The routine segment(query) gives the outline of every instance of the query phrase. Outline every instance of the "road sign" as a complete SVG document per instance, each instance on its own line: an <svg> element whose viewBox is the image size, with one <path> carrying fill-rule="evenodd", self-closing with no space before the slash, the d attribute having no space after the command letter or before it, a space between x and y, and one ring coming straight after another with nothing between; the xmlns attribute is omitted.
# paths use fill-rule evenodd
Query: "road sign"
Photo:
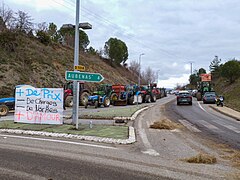
<svg viewBox="0 0 240 180"><path fill-rule="evenodd" d="M66 71L65 75L65 79L68 80L82 81L91 82L100 82L104 80L104 77L99 73L92 73L86 72L70 71Z"/></svg>
<svg viewBox="0 0 240 180"><path fill-rule="evenodd" d="M85 71L85 66L79 65L75 66L74 65L74 70L83 71Z"/></svg>

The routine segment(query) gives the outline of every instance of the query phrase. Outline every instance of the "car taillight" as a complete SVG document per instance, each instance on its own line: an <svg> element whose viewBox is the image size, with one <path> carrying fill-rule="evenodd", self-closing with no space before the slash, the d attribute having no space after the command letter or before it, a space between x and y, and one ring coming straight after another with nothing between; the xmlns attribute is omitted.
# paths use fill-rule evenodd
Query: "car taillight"
<svg viewBox="0 0 240 180"><path fill-rule="evenodd" d="M177 96L177 99L181 98L179 97L181 96Z"/></svg>

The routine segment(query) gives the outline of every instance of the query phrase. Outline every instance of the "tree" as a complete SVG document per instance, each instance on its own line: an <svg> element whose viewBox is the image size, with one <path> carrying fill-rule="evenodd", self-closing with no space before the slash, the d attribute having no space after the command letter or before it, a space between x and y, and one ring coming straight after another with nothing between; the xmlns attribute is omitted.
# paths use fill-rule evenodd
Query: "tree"
<svg viewBox="0 0 240 180"><path fill-rule="evenodd" d="M135 74L139 75L137 74L139 74L140 66L139 62L138 62L134 60L135 61L131 61L129 66L129 70Z"/></svg>
<svg viewBox="0 0 240 180"><path fill-rule="evenodd" d="M156 79L156 73L151 69L152 68L148 66L146 70L141 74L143 74L142 77L142 82L144 82L148 84L154 83Z"/></svg>
<svg viewBox="0 0 240 180"><path fill-rule="evenodd" d="M221 69L222 69L221 74L223 77L227 78L230 82L231 83L235 82L235 80L237 80L240 76L240 62L234 59L235 60L231 60L227 62L223 65Z"/></svg>
<svg viewBox="0 0 240 180"><path fill-rule="evenodd" d="M215 78L220 76L221 70L221 66L220 62L221 64L221 59L218 59L218 56L215 56L215 57L211 63L209 67L209 69L212 75L212 78Z"/></svg>
<svg viewBox="0 0 240 180"><path fill-rule="evenodd" d="M122 41L116 38L110 38L105 44L104 48L105 52L106 55L110 58L111 62L115 62L117 64L123 63L124 64L128 58L128 49L125 43Z"/></svg>
<svg viewBox="0 0 240 180"><path fill-rule="evenodd" d="M198 76L200 76L202 74L206 74L206 70L204 68L200 68L198 71Z"/></svg>
<svg viewBox="0 0 240 180"><path fill-rule="evenodd" d="M22 11L18 11L16 14L16 17L14 18L15 28L16 29L19 31L26 33L27 33L33 29L33 23L30 21L34 20L26 13Z"/></svg>
<svg viewBox="0 0 240 180"><path fill-rule="evenodd" d="M61 27L59 31L59 35L63 37L63 40L65 44L69 46L74 47L75 39L75 29L71 28L63 28ZM80 50L86 50L86 49L90 42L87 35L84 31L80 30L79 31L79 44Z"/></svg>
<svg viewBox="0 0 240 180"><path fill-rule="evenodd" d="M61 38L61 36L57 29L57 25L56 25L52 22L53 23L49 23L48 29L47 32L49 36L50 36L52 41L55 42L59 42Z"/></svg>
<svg viewBox="0 0 240 180"><path fill-rule="evenodd" d="M4 27L11 28L12 26L13 16L13 12L12 10L8 8L6 9L4 5L4 2L2 7L0 7L0 16L2 20L2 25L3 23Z"/></svg>

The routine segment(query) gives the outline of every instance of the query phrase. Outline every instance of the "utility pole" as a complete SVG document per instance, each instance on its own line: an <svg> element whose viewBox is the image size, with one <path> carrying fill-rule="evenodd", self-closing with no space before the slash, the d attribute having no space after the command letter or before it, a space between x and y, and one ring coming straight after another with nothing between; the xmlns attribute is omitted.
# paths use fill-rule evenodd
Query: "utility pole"
<svg viewBox="0 0 240 180"><path fill-rule="evenodd" d="M79 10L80 0L76 0L76 14L75 31L75 36L74 53L74 67L79 65ZM76 124L76 129L78 129L78 116L79 98L79 82L77 81L73 81L73 107L72 112L73 116L72 123L75 124ZM75 69L74 71L76 71Z"/></svg>

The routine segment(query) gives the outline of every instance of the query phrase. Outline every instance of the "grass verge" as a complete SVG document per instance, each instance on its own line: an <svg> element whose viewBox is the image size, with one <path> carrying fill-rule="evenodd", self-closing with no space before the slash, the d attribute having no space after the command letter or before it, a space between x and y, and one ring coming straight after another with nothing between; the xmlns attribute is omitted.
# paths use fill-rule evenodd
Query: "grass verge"
<svg viewBox="0 0 240 180"><path fill-rule="evenodd" d="M109 108L100 110L93 113L89 113L88 111L82 111L80 117L80 118L89 119L89 118L94 119L113 119L115 117L130 117L138 110L143 108L147 106L147 105L142 104L140 105L135 105L129 106L118 108Z"/></svg>
<svg viewBox="0 0 240 180"><path fill-rule="evenodd" d="M127 139L128 137L128 127L126 126L122 126L102 125L97 125L93 124L92 128L89 127L89 125L79 125L79 129L77 130L74 125L65 124L61 125L56 125L36 124L15 123L12 121L1 121L0 124L0 129L18 129L25 130L40 131L56 133L62 133L78 135L95 136L108 138L121 139Z"/></svg>
<svg viewBox="0 0 240 180"><path fill-rule="evenodd" d="M194 163L209 164L213 164L217 162L216 156L215 158L214 156L207 154L200 153L197 155L183 160L189 163Z"/></svg>

